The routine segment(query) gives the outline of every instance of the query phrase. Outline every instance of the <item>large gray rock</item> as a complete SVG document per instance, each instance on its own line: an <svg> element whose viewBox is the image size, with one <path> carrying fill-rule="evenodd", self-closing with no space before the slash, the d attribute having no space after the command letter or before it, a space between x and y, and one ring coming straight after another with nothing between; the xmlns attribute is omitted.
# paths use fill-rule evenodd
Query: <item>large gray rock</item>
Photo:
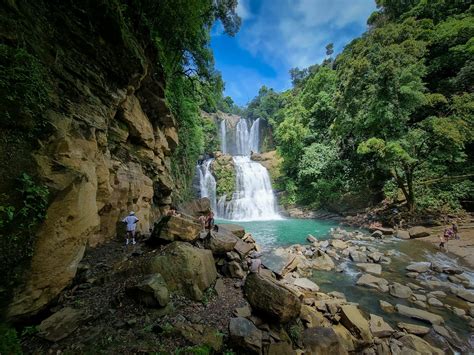
<svg viewBox="0 0 474 355"><path fill-rule="evenodd" d="M213 284L217 276L217 271L215 265L213 256L210 250L196 248L188 243L182 242L173 242L164 248L161 255L155 257L150 260L149 269L149 273L160 273L163 277L169 289L182 294L195 300L201 300L203 296L203 291Z"/></svg>
<svg viewBox="0 0 474 355"><path fill-rule="evenodd" d="M136 285L126 288L126 294L138 302L145 305L149 307L165 307L169 302L169 292L165 281L163 277L159 274L154 274L148 276L141 282Z"/></svg>
<svg viewBox="0 0 474 355"><path fill-rule="evenodd" d="M396 282L395 282L389 286L389 291L392 296L399 298L409 298L413 293L413 291L408 287Z"/></svg>
<svg viewBox="0 0 474 355"><path fill-rule="evenodd" d="M427 272L429 269L430 271L431 263L429 262L418 262L410 264L406 268L406 270L413 272L422 273Z"/></svg>
<svg viewBox="0 0 474 355"><path fill-rule="evenodd" d="M398 303L395 307L398 313L405 316L424 321L434 324L439 325L444 323L444 319L440 316L427 311L405 306Z"/></svg>
<svg viewBox="0 0 474 355"><path fill-rule="evenodd" d="M367 255L363 252L355 250L351 250L349 255L352 261L356 262L357 263L365 263L369 260L367 260Z"/></svg>
<svg viewBox="0 0 474 355"><path fill-rule="evenodd" d="M193 220L189 218L174 216L164 216L160 221L155 224L154 229L152 233L152 238L157 238L169 241L185 241L190 242L194 241L199 238L201 230L201 225L197 223Z"/></svg>
<svg viewBox="0 0 474 355"><path fill-rule="evenodd" d="M296 257L296 255L285 252L283 250L277 249L275 252L266 253L261 257L262 263L265 267L272 271L276 274L283 277L287 270L289 265L291 265Z"/></svg>
<svg viewBox="0 0 474 355"><path fill-rule="evenodd" d="M297 295L291 290L285 287L281 284L272 279L268 278L256 273L252 273L247 276L244 289L246 297L252 308L263 315L268 317L281 323L285 323L297 317L300 313L301 303Z"/></svg>
<svg viewBox="0 0 474 355"><path fill-rule="evenodd" d="M332 328L322 327L316 327L310 328L304 330L302 338L303 343L305 350L307 354L330 354L339 355L348 354L347 350L344 347L339 337L336 333Z"/></svg>
<svg viewBox="0 0 474 355"><path fill-rule="evenodd" d="M387 337L393 334L394 332L393 328L387 323L386 323L382 317L372 314L370 314L369 326L373 336L376 337L382 338L383 337Z"/></svg>
<svg viewBox="0 0 474 355"><path fill-rule="evenodd" d="M307 290L312 292L316 292L319 291L319 286L312 281L306 278L297 278L292 284L302 289Z"/></svg>
<svg viewBox="0 0 474 355"><path fill-rule="evenodd" d="M241 240L233 234L224 230L219 232L211 232L209 238L206 243L206 247L212 251L214 255L220 255L225 254L232 251L237 243Z"/></svg>
<svg viewBox="0 0 474 355"><path fill-rule="evenodd" d="M247 352L260 354L262 345L262 332L256 328L254 324L245 318L241 317L237 317L235 318L231 318L229 324L229 333L230 341L238 348Z"/></svg>
<svg viewBox="0 0 474 355"><path fill-rule="evenodd" d="M416 226L411 228L408 230L411 239L418 238L426 237L430 235L430 230L422 226Z"/></svg>
<svg viewBox="0 0 474 355"><path fill-rule="evenodd" d="M209 198L205 197L203 198L197 199L181 204L179 207L180 212L184 212L186 214L194 217L198 217L206 214L211 210L211 206Z"/></svg>
<svg viewBox="0 0 474 355"><path fill-rule="evenodd" d="M231 233L240 238L243 238L245 234L245 230L242 226L234 224L219 224L219 229L223 229Z"/></svg>
<svg viewBox="0 0 474 355"><path fill-rule="evenodd" d="M389 290L388 284L389 284L387 280L373 276L369 274L364 274L357 280L357 285L364 286L377 289L378 290L382 292L388 292Z"/></svg>
<svg viewBox="0 0 474 355"><path fill-rule="evenodd" d="M406 240L410 239L410 233L408 231L404 230L397 230L395 234L396 237L400 239Z"/></svg>
<svg viewBox="0 0 474 355"><path fill-rule="evenodd" d="M378 264L370 263L356 263L357 267L358 267L365 272L368 273L379 275L382 273L382 266Z"/></svg>
<svg viewBox="0 0 474 355"><path fill-rule="evenodd" d="M467 290L463 288L459 288L453 287L451 289L452 294L453 293L460 298L469 302L474 303L474 290Z"/></svg>
<svg viewBox="0 0 474 355"><path fill-rule="evenodd" d="M368 321L365 319L360 311L356 306L352 305L342 305L341 308L341 314L340 312L341 319L341 323L357 338L361 340L366 343L371 343L373 339Z"/></svg>
<svg viewBox="0 0 474 355"><path fill-rule="evenodd" d="M398 328L405 331L410 334L419 335L425 335L429 333L430 329L431 328L415 324L400 322L397 325Z"/></svg>
<svg viewBox="0 0 474 355"><path fill-rule="evenodd" d="M55 313L41 322L41 323L37 328L38 332L38 336L47 340L55 342L65 338L71 334L75 330L76 330L81 323L84 319L84 315L81 311L68 307L66 307Z"/></svg>

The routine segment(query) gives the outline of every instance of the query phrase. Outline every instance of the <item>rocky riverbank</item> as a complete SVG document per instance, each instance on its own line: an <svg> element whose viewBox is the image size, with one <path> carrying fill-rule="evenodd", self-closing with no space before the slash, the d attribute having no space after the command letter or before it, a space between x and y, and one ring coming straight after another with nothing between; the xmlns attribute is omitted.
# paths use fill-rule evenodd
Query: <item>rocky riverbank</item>
<svg viewBox="0 0 474 355"><path fill-rule="evenodd" d="M407 282L402 284L383 279L380 273L390 266L395 251L365 246L363 242L386 244L388 238L378 233L371 235L339 229L333 231L331 240L322 241L310 236L308 244L281 248L260 257L264 266L258 273L249 273L248 264L259 248L252 236L236 225L221 225L219 231L206 236L192 218L184 216L164 219L148 240L127 248L115 241L87 252L72 285L62 293L54 306L31 326L24 329L23 346L25 352L55 352L82 353L86 352L123 353L151 352L180 353L230 353L282 354L359 353L393 354L406 353L447 353L468 348L467 342L456 335L433 308L442 307L473 327L473 287L463 276L461 269L447 268L432 263L410 265L407 270ZM401 299L397 304L381 303L382 308L406 318L404 322L394 324L385 318L385 314L376 314L365 309L341 292L323 292L313 274L319 270L344 271L344 262L348 260L364 272L357 282L361 287L370 287L377 299L379 291ZM409 318L421 319L427 324L421 325ZM452 306L452 296L458 301Z"/></svg>

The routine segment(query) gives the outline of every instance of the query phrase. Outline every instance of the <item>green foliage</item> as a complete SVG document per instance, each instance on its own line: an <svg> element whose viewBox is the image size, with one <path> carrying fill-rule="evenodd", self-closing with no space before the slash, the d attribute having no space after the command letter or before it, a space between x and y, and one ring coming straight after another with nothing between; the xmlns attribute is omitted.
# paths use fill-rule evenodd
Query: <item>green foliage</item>
<svg viewBox="0 0 474 355"><path fill-rule="evenodd" d="M6 354L13 355L22 354L21 346L16 330L12 328L5 324L0 324L0 354Z"/></svg>
<svg viewBox="0 0 474 355"><path fill-rule="evenodd" d="M205 355L212 354L213 352L212 348L206 345L197 345L195 346L177 349L174 354L177 355L188 354L201 355Z"/></svg>
<svg viewBox="0 0 474 355"><path fill-rule="evenodd" d="M3 109L0 113L0 126L5 127L24 129L33 133L38 130L43 130L47 124L43 114L50 104L50 98L48 93L50 85L47 72L38 59L22 48L14 48L0 43L0 105Z"/></svg>
<svg viewBox="0 0 474 355"><path fill-rule="evenodd" d="M350 198L354 201L375 201L384 197L396 200L406 200L409 209L459 210L461 200L472 200L472 144L474 128L474 65L471 57L474 52L474 8L465 2L431 1L406 1L378 0L377 5L379 10L369 17L370 30L350 43L336 59L329 58L306 69L293 68L290 72L294 88L279 94L264 86L246 111L247 116L265 118L272 127L279 152L284 160L282 167L284 177L277 184L284 194L280 201L284 203L300 203L314 207L331 208ZM328 45L326 54L331 55L332 48Z"/></svg>
<svg viewBox="0 0 474 355"><path fill-rule="evenodd" d="M235 167L232 161L229 156L225 156L216 158L213 162L211 168L216 180L216 193L218 198L225 195L227 200L231 200L234 193L236 189L236 176Z"/></svg>
<svg viewBox="0 0 474 355"><path fill-rule="evenodd" d="M18 282L24 268L28 263L33 253L36 230L40 223L45 219L48 202L48 191L46 187L41 185L37 185L29 175L24 174L18 179L19 187L16 192L21 196L21 205L18 207L13 206L8 203L7 196L0 196L0 265L3 270L9 270L1 275L0 279L1 283L9 290ZM8 295L2 295L3 299Z"/></svg>
<svg viewBox="0 0 474 355"><path fill-rule="evenodd" d="M219 136L218 132L218 128L214 120L210 118L204 117L202 119L203 138L204 142L203 152L209 154L210 154L218 150L220 145L218 138Z"/></svg>

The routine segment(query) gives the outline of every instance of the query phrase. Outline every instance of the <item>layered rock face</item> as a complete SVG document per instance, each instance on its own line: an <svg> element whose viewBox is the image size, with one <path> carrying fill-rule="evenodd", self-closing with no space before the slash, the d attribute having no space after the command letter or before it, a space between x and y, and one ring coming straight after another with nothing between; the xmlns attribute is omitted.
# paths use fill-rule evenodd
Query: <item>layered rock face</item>
<svg viewBox="0 0 474 355"><path fill-rule="evenodd" d="M39 143L39 149L32 153L32 163L37 165L39 179L47 185L51 193L52 200L47 212L47 220L39 227L35 249L26 283L17 293L9 309L10 317L34 314L50 302L70 283L87 246L95 246L116 236L120 221L133 209L139 219L136 231L147 235L155 220L168 210L174 186L170 171L170 156L178 144L177 124L164 99L164 82L159 70L155 67L156 55L142 39L138 39L131 45L113 15L93 3L32 4L21 8L5 7L5 15L18 20L15 27L4 28L0 39L14 44L27 39L30 52L39 58L49 70L54 86L51 95L55 105L46 113L53 129L51 134Z"/></svg>

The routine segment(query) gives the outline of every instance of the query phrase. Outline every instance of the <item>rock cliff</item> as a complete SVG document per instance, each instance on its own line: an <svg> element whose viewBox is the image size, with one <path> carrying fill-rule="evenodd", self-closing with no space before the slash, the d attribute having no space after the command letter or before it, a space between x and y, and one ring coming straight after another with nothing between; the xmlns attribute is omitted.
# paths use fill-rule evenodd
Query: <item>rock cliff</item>
<svg viewBox="0 0 474 355"><path fill-rule="evenodd" d="M156 219L168 210L174 186L171 174L171 154L178 144L177 124L165 100L165 83L150 43L138 37L132 39L126 34L112 13L105 8L104 2L78 2L62 1L18 3L14 1L2 4L0 42L12 47L23 46L44 65L53 84L49 94L52 104L46 112L45 117L51 129L47 136L40 138L33 151L29 151L29 171L33 170L39 180L49 187L51 199L45 222L39 227L33 256L25 284L17 290L13 302L9 308L9 317L16 317L35 314L55 298L71 281L87 247L100 244L115 237L121 220L130 210L134 210L139 219L138 232L147 234ZM20 159L13 154L11 161Z"/></svg>

